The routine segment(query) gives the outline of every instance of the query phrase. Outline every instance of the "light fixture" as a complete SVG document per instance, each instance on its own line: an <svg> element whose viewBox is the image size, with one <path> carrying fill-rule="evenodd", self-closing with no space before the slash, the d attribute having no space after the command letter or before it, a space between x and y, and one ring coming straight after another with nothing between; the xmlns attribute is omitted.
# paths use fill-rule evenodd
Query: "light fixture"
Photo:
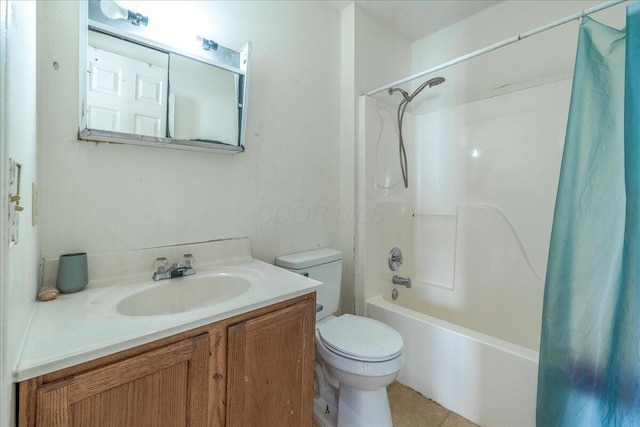
<svg viewBox="0 0 640 427"><path fill-rule="evenodd" d="M107 17L111 19L121 19L130 21L134 25L138 26L141 24L148 27L148 17L136 12L126 9L119 5L113 0L100 0L100 8L103 14Z"/></svg>

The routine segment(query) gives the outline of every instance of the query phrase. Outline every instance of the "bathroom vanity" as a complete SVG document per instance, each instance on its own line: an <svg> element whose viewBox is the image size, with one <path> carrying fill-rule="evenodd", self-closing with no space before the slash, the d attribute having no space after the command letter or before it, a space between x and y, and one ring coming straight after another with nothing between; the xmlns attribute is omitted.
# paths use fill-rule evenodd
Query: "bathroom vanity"
<svg viewBox="0 0 640 427"><path fill-rule="evenodd" d="M19 426L223 426L277 425L282 426L310 426L312 422L315 309L315 292L320 283L243 256L229 258L228 252L224 265L205 267L193 277L164 280L182 292L181 286L191 286L198 283L195 278L201 275L200 282L225 277L246 278L252 282L247 290L226 300L167 314L120 314L122 302L163 283L157 282L142 284L135 282L111 286L90 285L84 292L64 296L59 300L39 304L26 339L24 352L17 370L19 401ZM236 246L230 253L248 251L248 241L238 239L224 242ZM61 332L48 343L42 337L55 330ZM200 248L189 248L196 257ZM136 254L127 254L135 265Z"/></svg>
<svg viewBox="0 0 640 427"><path fill-rule="evenodd" d="M77 425L144 426L220 426L279 425L300 426L311 425L312 413L315 301L315 293L280 303L102 358L21 382L19 386L20 402L20 426L73 426Z"/></svg>

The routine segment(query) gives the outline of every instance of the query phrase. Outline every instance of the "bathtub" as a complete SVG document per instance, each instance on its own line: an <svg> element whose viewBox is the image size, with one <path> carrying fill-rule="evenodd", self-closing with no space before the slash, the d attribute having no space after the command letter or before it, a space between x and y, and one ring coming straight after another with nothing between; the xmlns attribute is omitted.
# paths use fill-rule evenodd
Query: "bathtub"
<svg viewBox="0 0 640 427"><path fill-rule="evenodd" d="M446 320L406 308L403 304L403 298L407 306L415 298L412 289L400 289L400 299L393 301L390 292L370 298L366 302L366 316L383 322L391 326L401 334L404 340L405 365L396 380L462 416L484 427L493 426L518 427L535 425L535 414L538 361L538 351L527 347L456 324L454 319Z"/></svg>

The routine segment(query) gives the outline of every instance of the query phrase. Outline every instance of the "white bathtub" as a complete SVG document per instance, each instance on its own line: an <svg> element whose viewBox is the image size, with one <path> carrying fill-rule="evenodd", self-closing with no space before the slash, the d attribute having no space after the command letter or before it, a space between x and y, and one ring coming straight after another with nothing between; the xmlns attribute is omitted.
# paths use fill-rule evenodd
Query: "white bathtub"
<svg viewBox="0 0 640 427"><path fill-rule="evenodd" d="M457 324L406 308L393 301L390 292L366 300L366 315L390 325L400 333L404 340L405 367L401 371L397 380L447 408L484 427L494 426L517 427L535 425L535 414L538 361L538 351L485 334ZM401 297L397 300L412 299L411 289L400 289Z"/></svg>

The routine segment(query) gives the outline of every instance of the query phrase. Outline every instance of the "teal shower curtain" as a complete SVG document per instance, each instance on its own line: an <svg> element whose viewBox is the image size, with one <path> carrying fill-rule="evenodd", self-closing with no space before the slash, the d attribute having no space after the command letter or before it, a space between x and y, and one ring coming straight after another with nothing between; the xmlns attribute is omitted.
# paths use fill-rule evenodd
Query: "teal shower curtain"
<svg viewBox="0 0 640 427"><path fill-rule="evenodd" d="M626 30L614 29L584 17L580 30L568 124L554 216L545 289L540 355L536 420L538 426L640 426L640 71L640 2L628 5Z"/></svg>

